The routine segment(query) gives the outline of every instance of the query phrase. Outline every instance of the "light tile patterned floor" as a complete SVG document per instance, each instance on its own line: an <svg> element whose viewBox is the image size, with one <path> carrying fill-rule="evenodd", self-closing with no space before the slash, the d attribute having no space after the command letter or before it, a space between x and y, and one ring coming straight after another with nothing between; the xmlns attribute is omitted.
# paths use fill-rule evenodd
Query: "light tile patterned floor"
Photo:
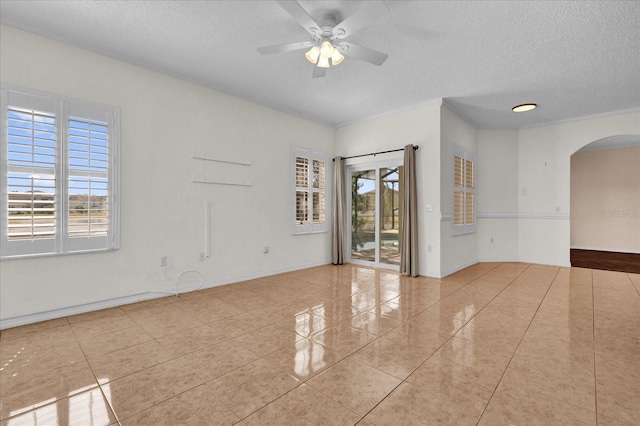
<svg viewBox="0 0 640 426"><path fill-rule="evenodd" d="M515 263L481 263L443 279L403 277L396 273L351 265L320 267L4 330L0 334L0 425L72 424L173 425L287 425L346 424L375 425L443 424L640 425L640 275Z"/></svg>

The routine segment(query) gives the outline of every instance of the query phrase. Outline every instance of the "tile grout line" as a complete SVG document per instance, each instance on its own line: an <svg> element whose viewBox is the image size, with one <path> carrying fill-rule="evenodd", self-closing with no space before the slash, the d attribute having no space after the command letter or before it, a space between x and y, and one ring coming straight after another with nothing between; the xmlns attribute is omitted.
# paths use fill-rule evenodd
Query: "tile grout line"
<svg viewBox="0 0 640 426"><path fill-rule="evenodd" d="M408 375L395 387L383 398L370 409L361 419L362 420L368 415L397 389L403 384L406 383L406 379L414 373L428 361L436 353L448 342L454 337L455 332L448 338L439 346L422 362ZM497 297L508 287L520 277L531 265L530 264L522 271L508 284L501 290L491 299L487 303L486 305L475 314L467 321L466 321L462 327L456 331L456 333L463 328L476 316L485 309L488 304ZM424 312L431 307L462 289L466 287L475 281L486 275L490 272L497 268L504 263L500 263L500 264L480 276L475 278L460 288L431 305L426 309L420 312ZM363 346L360 350L365 348ZM480 418L483 416L481 414Z"/></svg>
<svg viewBox="0 0 640 426"><path fill-rule="evenodd" d="M332 367L345 360L349 358L372 344L383 336L391 331L391 329L370 342L336 362L321 372L303 381L297 386L281 395L272 401L256 410L247 416L241 419L242 422L247 418L252 415L256 412L261 410L298 388L305 384L316 391L320 393L332 401L353 412L357 415L360 415L351 409L340 402L326 395L322 391L317 389L308 383L312 379L322 374L328 370ZM399 387L406 382L406 378L401 380L399 384L388 392L386 396L379 401L370 409L363 415L360 418L355 424L361 422L372 411L390 395ZM423 312L443 300L485 275L497 268L499 266L503 264L503 263L495 267L476 278L470 281L462 287L434 303L421 312ZM452 336L450 336L447 340L437 347L432 354L409 374L409 376L424 364L434 354L445 344L450 340ZM517 275L512 282L514 281L528 269L530 265ZM382 372L383 373L395 377L395 376L389 374L381 371L374 367L368 366ZM414 317L420 313L417 314L412 316L407 319L408 320ZM398 325L398 326L402 325L402 322ZM341 322L349 320L347 319ZM501 292L505 289L504 289L499 292ZM505 288L509 286L507 285Z"/></svg>
<svg viewBox="0 0 640 426"><path fill-rule="evenodd" d="M66 316L65 318L67 322L76 342L80 348L84 356L85 361L91 372L94 378L97 387L100 391L100 393L107 404L110 411L113 415L116 421L116 424L120 424L120 420L113 406L112 402L106 396L103 389L89 360L87 354L82 346L74 329Z"/></svg>
<svg viewBox="0 0 640 426"><path fill-rule="evenodd" d="M631 283L632 287L635 289L639 296L640 296L640 287L635 285L634 281L631 278L630 274L628 273L626 273L627 277Z"/></svg>
<svg viewBox="0 0 640 426"><path fill-rule="evenodd" d="M593 365L594 375L594 396L595 410L596 426L599 424L598 411L598 401L597 376L596 355L595 344L596 346L595 319L596 315L595 304L595 297L594 284L593 271L591 268L590 272L590 276L592 296L592 319L593 335L592 333L593 341L593 357L594 361Z"/></svg>
<svg viewBox="0 0 640 426"><path fill-rule="evenodd" d="M515 356L517 351L520 347L521 343L528 331L536 316L550 289L557 277L561 269L559 266L554 277L551 281L535 312L522 336L518 342L514 351L498 381L478 420L476 424L477 425L479 424L487 408L494 396L497 389L501 383Z"/></svg>

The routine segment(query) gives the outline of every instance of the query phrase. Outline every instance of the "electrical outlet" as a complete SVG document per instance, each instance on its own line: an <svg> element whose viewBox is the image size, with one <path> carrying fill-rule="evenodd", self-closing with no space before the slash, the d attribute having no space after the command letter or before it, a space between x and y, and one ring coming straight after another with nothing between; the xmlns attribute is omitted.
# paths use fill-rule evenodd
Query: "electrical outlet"
<svg viewBox="0 0 640 426"><path fill-rule="evenodd" d="M427 251L430 252L432 252L432 245L428 245L427 247Z"/></svg>
<svg viewBox="0 0 640 426"><path fill-rule="evenodd" d="M205 253L203 252L202 251L199 255L199 261L204 261L205 259Z"/></svg>
<svg viewBox="0 0 640 426"><path fill-rule="evenodd" d="M160 259L160 266L167 266L168 261L167 256L162 256Z"/></svg>

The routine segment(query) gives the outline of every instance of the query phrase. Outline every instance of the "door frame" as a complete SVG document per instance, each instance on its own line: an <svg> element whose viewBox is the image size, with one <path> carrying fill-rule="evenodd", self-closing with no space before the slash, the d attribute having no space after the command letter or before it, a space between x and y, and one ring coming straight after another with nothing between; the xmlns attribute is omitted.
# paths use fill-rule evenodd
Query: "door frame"
<svg viewBox="0 0 640 426"><path fill-rule="evenodd" d="M379 172L380 168L390 168L404 166L404 160L401 156L400 158L394 158L370 162L345 165L345 173L347 220L347 235L348 247L347 262L359 265L386 269L399 270L399 265L383 263L379 262L380 256L380 203ZM375 212L375 250L374 261L369 261L354 259L352 257L352 195L352 173L357 171L370 170L375 169L375 189L376 193Z"/></svg>

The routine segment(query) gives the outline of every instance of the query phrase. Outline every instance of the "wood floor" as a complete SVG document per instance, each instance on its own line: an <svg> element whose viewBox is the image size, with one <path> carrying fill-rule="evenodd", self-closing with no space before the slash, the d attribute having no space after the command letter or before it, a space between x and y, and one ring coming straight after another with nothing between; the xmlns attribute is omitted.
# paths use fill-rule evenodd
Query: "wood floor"
<svg viewBox="0 0 640 426"><path fill-rule="evenodd" d="M615 271L631 273L640 273L640 254L603 251L590 250L571 249L570 254L571 267L578 267L594 269Z"/></svg>

